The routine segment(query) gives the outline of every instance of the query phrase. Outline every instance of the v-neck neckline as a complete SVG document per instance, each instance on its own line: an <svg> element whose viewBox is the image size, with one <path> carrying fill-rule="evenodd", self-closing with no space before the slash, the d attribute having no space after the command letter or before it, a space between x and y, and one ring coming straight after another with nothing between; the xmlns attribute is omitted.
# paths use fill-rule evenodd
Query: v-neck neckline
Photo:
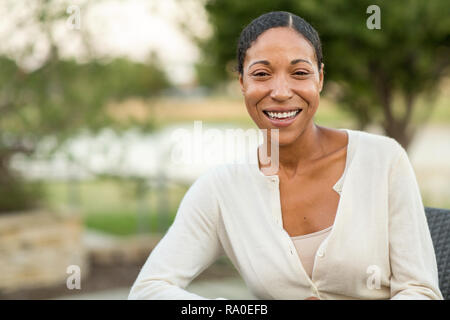
<svg viewBox="0 0 450 320"><path fill-rule="evenodd" d="M345 195L343 191L346 179L345 178L347 174L355 152L354 146L358 131L342 128L337 130L347 131L348 139L347 144L345 168L340 180L334 186L338 185L341 191L336 213L335 218L331 227L331 230L327 236L320 245L317 251L318 253L335 233L335 227L342 214L342 205ZM255 153L254 151L252 156L256 156L256 160L251 163L252 170L256 170L258 176L271 183L276 182L277 188L275 189L277 196L277 214L279 215L281 232L288 239L291 249L292 254L292 249L296 250L294 242L287 232L283 227L281 206L279 184L279 179L278 175L266 175L261 172L259 168L258 155L258 146ZM303 272L310 285L315 286L314 281L314 272L316 268L317 258L315 254L313 268L310 277L306 271L296 251L290 256L295 259L296 267Z"/></svg>
<svg viewBox="0 0 450 320"><path fill-rule="evenodd" d="M274 181L274 179L280 180L278 174L270 175L266 175L260 170L259 165L259 161L258 154L259 144L256 148L252 149L249 159L249 164L253 172L256 172L257 175L265 180L269 180ZM336 130L338 130L347 132L348 138L346 154L346 163L343 175L341 177L336 183L333 188L340 184L342 179L346 173L348 166L348 157L350 153L350 149L354 143L352 140L356 137L357 131L345 128L341 128Z"/></svg>

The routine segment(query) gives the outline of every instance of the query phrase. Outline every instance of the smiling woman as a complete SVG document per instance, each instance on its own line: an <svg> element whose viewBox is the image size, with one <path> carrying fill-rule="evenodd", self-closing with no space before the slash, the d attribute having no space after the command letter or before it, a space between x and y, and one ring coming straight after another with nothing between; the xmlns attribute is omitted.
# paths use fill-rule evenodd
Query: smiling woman
<svg viewBox="0 0 450 320"><path fill-rule="evenodd" d="M244 97L248 112L259 128L283 128L280 132L280 145L288 145L305 132L311 126L313 117L319 105L320 94L323 84L323 64L319 65L316 62L316 54L309 41L292 28L282 27L276 27L268 30L261 34L251 47L247 51L239 76L239 80Z"/></svg>
<svg viewBox="0 0 450 320"><path fill-rule="evenodd" d="M443 299L438 284L436 258L416 178L406 152L397 141L391 138L355 130L328 128L314 124L314 116L318 108L324 79L321 45L317 32L302 18L287 12L269 12L252 21L241 33L237 50L239 81L249 115L260 129L269 131L260 147L250 151L253 160L247 164L226 165L213 168L197 179L183 198L172 226L148 258L130 292L129 299L200 299L204 298L188 292L184 289L194 278L224 253L229 257L255 296L262 299ZM278 146L278 158L268 154L268 163L276 162L276 174L264 174L260 150L272 150L272 145Z"/></svg>

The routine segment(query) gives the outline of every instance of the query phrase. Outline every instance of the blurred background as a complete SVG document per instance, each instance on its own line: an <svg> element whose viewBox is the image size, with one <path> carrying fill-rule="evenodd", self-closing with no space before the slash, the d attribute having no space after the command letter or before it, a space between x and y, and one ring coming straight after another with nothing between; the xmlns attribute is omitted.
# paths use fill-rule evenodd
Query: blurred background
<svg viewBox="0 0 450 320"><path fill-rule="evenodd" d="M314 123L322 126L360 130L394 137L407 150L415 171L425 206L450 209L450 19L450 3L446 0L422 1L327 1L155 0L70 0L0 0L0 299L124 299L149 253L171 224L184 193L201 173L225 160L219 157L206 161L177 161L175 132L182 130L193 138L189 143L200 145L204 154L215 154L217 146L194 134L196 121L201 121L202 129L257 129L247 114L234 69L236 42L243 27L262 13L275 10L290 11L303 17L317 29L322 40L325 68L325 87ZM227 257L219 260L193 281L188 290L211 298L254 299ZM374 12L366 12L369 5L379 5L380 29L369 28L367 22Z"/></svg>

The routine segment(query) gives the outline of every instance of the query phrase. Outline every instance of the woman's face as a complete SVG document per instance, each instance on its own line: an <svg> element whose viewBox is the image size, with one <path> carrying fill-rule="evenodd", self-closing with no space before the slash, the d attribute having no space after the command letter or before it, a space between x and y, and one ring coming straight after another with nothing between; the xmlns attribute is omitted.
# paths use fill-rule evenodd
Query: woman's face
<svg viewBox="0 0 450 320"><path fill-rule="evenodd" d="M243 74L239 76L239 80L247 109L253 120L260 129L279 129L279 146L290 144L296 140L311 123L318 106L323 83L323 64L319 73L314 48L306 39L293 29L285 27L270 28L261 34L247 51L243 65Z"/></svg>

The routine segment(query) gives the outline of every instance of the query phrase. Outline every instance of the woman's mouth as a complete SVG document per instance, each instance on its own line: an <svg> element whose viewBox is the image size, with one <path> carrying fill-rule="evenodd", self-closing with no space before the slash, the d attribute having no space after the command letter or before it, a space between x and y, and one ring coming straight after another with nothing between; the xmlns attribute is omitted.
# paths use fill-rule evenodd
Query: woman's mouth
<svg viewBox="0 0 450 320"><path fill-rule="evenodd" d="M279 112L281 111L274 111L262 110L265 115L274 126L281 127L285 127L290 125L300 113L303 109L296 109L292 110L286 111Z"/></svg>

